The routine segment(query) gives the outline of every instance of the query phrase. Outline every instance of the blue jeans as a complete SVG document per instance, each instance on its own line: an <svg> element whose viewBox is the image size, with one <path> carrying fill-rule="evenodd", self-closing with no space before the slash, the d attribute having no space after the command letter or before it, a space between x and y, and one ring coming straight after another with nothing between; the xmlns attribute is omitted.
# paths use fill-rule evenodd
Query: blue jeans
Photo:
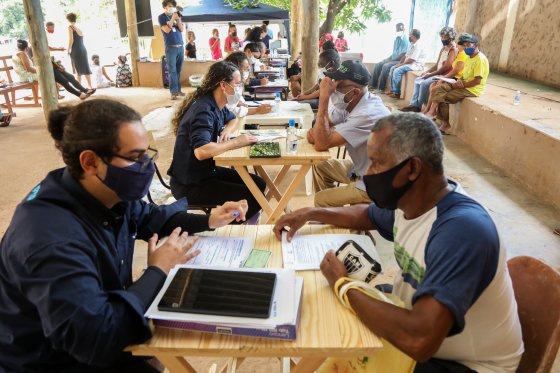
<svg viewBox="0 0 560 373"><path fill-rule="evenodd" d="M372 86L377 87L380 91L385 91L386 87L386 82L390 72L390 69L400 61L392 61L386 62L382 64L376 64L375 66L374 73L374 77L372 80ZM376 71L379 67L380 72L380 76L378 77L378 81L375 81L375 75Z"/></svg>
<svg viewBox="0 0 560 373"><path fill-rule="evenodd" d="M396 66L391 67L390 71L391 81L391 91L395 93L396 95L400 95L400 90L401 82L403 75L407 72L412 70L412 68L408 65L403 65L396 68L394 67Z"/></svg>
<svg viewBox="0 0 560 373"><path fill-rule="evenodd" d="M435 81L435 77L430 77L425 79L420 77L415 78L413 95L410 102L410 106L414 106L422 109L422 105L427 104L429 97L429 89L431 84Z"/></svg>
<svg viewBox="0 0 560 373"><path fill-rule="evenodd" d="M171 47L165 46L165 54L169 69L169 86L171 94L180 92L180 75L184 59L184 47Z"/></svg>

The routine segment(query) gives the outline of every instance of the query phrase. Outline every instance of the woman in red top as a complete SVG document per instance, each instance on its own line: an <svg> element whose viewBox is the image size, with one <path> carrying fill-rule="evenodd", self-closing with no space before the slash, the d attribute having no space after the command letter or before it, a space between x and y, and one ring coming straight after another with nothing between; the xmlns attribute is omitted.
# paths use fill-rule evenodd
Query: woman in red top
<svg viewBox="0 0 560 373"><path fill-rule="evenodd" d="M349 48L346 39L344 39L344 35L343 31L340 31L335 42L335 47L338 52L345 52L350 49Z"/></svg>
<svg viewBox="0 0 560 373"><path fill-rule="evenodd" d="M237 30L235 25L231 23L229 23L228 33L229 33L225 40L224 47L225 52L229 54L230 53L241 50L240 49L241 45L238 35L237 37Z"/></svg>
<svg viewBox="0 0 560 373"><path fill-rule="evenodd" d="M212 30L212 32L213 36L209 39L209 43L212 59L217 60L222 58L222 52L220 44L219 32L216 28Z"/></svg>

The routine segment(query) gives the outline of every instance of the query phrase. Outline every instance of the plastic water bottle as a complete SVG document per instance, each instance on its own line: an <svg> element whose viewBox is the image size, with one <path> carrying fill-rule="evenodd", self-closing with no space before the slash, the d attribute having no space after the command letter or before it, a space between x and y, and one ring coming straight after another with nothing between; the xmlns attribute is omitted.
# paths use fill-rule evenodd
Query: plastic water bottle
<svg viewBox="0 0 560 373"><path fill-rule="evenodd" d="M275 92L274 107L274 111L277 115L279 113L280 109L280 103L281 101L280 94L278 91L276 94Z"/></svg>
<svg viewBox="0 0 560 373"><path fill-rule="evenodd" d="M279 80L283 81L284 79L284 68L282 67L280 67L279 76Z"/></svg>
<svg viewBox="0 0 560 373"><path fill-rule="evenodd" d="M287 154L297 154L298 140L297 132L294 119L289 120L289 125L287 129L286 142L286 150Z"/></svg>
<svg viewBox="0 0 560 373"><path fill-rule="evenodd" d="M518 90L515 95L514 98L513 105L515 106L519 106L521 101L521 92Z"/></svg>

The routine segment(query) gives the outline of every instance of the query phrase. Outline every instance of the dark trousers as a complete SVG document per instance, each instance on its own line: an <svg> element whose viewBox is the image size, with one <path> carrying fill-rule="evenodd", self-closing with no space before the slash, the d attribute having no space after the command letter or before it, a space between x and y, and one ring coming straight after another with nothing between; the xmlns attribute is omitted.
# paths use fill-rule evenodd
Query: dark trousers
<svg viewBox="0 0 560 373"><path fill-rule="evenodd" d="M247 220L261 210L261 207L236 171L228 168L216 167L217 176L206 180L197 185L182 185L172 178L170 184L173 196L178 199L186 196L188 204L199 205L220 205L228 201L238 201L246 198L248 205L248 211L246 215ZM266 189L266 184L264 180L258 176L251 174L251 177L262 192Z"/></svg>
<svg viewBox="0 0 560 373"><path fill-rule="evenodd" d="M417 363L415 368L414 373L476 373L475 371L457 362L433 358L423 363Z"/></svg>
<svg viewBox="0 0 560 373"><path fill-rule="evenodd" d="M388 59L381 61L374 66L373 76L370 85L372 88L376 88L380 90L384 91L386 87L386 82L389 75L390 68L395 65L400 61L398 60Z"/></svg>
<svg viewBox="0 0 560 373"><path fill-rule="evenodd" d="M55 81L64 87L69 93L73 94L78 97L80 96L81 92L86 93L88 90L81 85L75 78L73 75L65 71L60 71L53 67Z"/></svg>

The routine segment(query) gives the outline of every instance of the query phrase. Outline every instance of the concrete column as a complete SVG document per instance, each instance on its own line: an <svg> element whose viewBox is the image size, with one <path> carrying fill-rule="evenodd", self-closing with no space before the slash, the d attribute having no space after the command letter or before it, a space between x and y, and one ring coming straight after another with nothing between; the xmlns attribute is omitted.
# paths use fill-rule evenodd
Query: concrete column
<svg viewBox="0 0 560 373"><path fill-rule="evenodd" d="M302 57L303 61L302 70L302 92L312 87L317 81L318 48L319 32L319 0L303 0L303 19L305 20L304 24L302 42Z"/></svg>
<svg viewBox="0 0 560 373"><path fill-rule="evenodd" d="M498 69L502 71L506 71L513 38L514 29L517 18L517 15L519 7L519 0L509 0L508 9L504 34L502 41L502 45L498 63Z"/></svg>
<svg viewBox="0 0 560 373"><path fill-rule="evenodd" d="M38 71L38 79L41 96L41 100L44 114L47 119L50 111L56 109L58 102L58 92L54 77L52 62L51 62L47 39L44 27L44 19L41 7L40 0L24 0L23 4L33 52L33 59Z"/></svg>

